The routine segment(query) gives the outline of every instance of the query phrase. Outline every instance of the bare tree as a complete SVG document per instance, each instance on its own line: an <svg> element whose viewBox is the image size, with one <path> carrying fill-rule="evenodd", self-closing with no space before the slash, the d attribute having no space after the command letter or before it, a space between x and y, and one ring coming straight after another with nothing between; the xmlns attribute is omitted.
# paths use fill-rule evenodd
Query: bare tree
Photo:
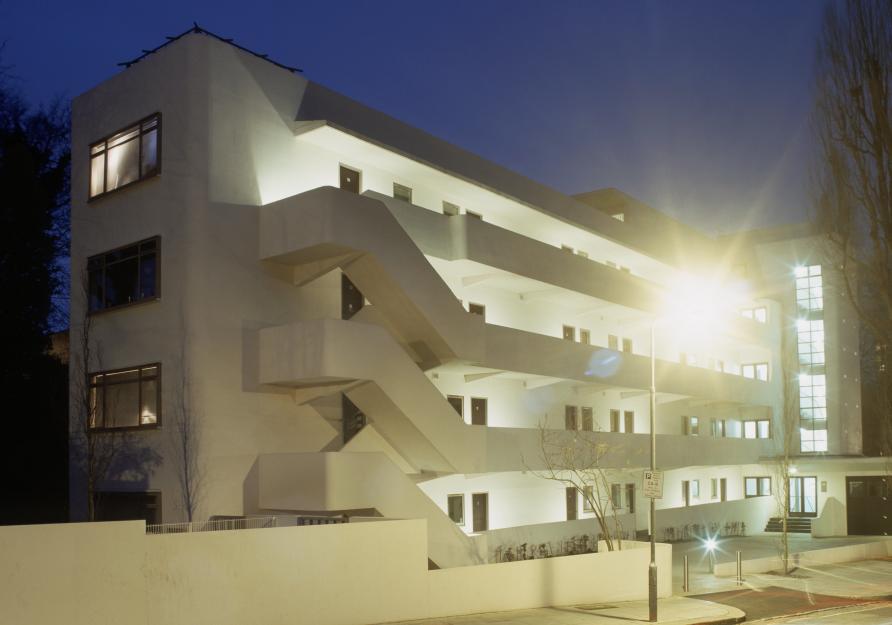
<svg viewBox="0 0 892 625"><path fill-rule="evenodd" d="M621 549L622 528L611 493L610 475L602 466L605 457L615 450L597 436L596 432L576 431L548 430L543 422L539 424L540 460L545 468L541 470L530 470L538 477L563 484L567 488L574 488L594 514L602 538L605 542L608 550Z"/></svg>
<svg viewBox="0 0 892 625"><path fill-rule="evenodd" d="M889 96L892 85L892 4L887 0L849 0L844 3L829 3L826 11L817 52L814 125L819 145L819 156L815 166L817 220L841 269L842 289L872 341L878 358L878 371L885 373L889 365L886 348L892 343L892 101ZM890 396L887 375L879 375L873 381L877 385L874 409L881 415L884 430L880 436L889 444Z"/></svg>
<svg viewBox="0 0 892 625"><path fill-rule="evenodd" d="M795 328L783 328L781 346L781 369L783 393L783 402L781 413L775 421L780 431L775 433L774 439L778 447L774 462L776 487L774 491L778 513L781 518L781 534L779 544L779 550L783 566L784 576L791 572L790 562L788 521L790 516L790 477L797 438L796 433L799 422L799 407L797 399L797 387L795 383L797 355L796 344L789 339ZM786 319L788 325L793 321Z"/></svg>
<svg viewBox="0 0 892 625"><path fill-rule="evenodd" d="M171 394L172 399L170 423L172 458L175 465L180 488L180 501L187 521L193 522L203 499L205 482L205 473L201 458L202 428L202 417L196 402L192 385L191 371L187 354L188 336L185 323L183 321L183 339L180 343L180 351Z"/></svg>
<svg viewBox="0 0 892 625"><path fill-rule="evenodd" d="M89 521L96 520L102 485L109 478L116 461L129 443L129 434L125 431L113 429L103 429L104 410L110 409L104 402L103 395L91 385L92 373L102 369L101 348L93 336L93 317L88 313L87 276L83 274L81 300L77 303L84 312L77 337L77 351L73 350L70 368L73 397L71 409L71 428L73 456L85 479L87 515Z"/></svg>

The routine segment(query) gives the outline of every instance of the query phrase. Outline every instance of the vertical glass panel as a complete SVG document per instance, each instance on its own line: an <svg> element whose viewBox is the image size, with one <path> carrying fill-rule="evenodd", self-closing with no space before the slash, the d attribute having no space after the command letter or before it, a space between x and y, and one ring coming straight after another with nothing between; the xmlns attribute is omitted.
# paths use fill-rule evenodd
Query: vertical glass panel
<svg viewBox="0 0 892 625"><path fill-rule="evenodd" d="M94 387L90 389L90 408L89 423L91 428L103 427L102 400L102 391L101 387ZM95 375L92 383L94 383L97 378Z"/></svg>
<svg viewBox="0 0 892 625"><path fill-rule="evenodd" d="M108 161L106 191L118 188L138 179L139 175L139 142L136 138L111 148L107 152Z"/></svg>
<svg viewBox="0 0 892 625"><path fill-rule="evenodd" d="M769 420L763 420L758 422L758 438L769 438Z"/></svg>
<svg viewBox="0 0 892 625"><path fill-rule="evenodd" d="M139 420L139 425L153 425L157 423L158 408L157 405L157 397L158 383L156 379L150 379L141 381L142 387L142 402L140 407Z"/></svg>
<svg viewBox="0 0 892 625"><path fill-rule="evenodd" d="M142 153L141 157L142 163L142 169L140 173L140 177L147 177L157 173L158 161L157 155L158 141L158 132L156 128L142 135L142 142L141 147Z"/></svg>
<svg viewBox="0 0 892 625"><path fill-rule="evenodd" d="M756 478L745 478L745 496L750 497L757 495L757 483Z"/></svg>
<svg viewBox="0 0 892 625"><path fill-rule="evenodd" d="M140 299L145 298L151 298L156 296L156 254L152 252L141 255L139 271L140 275L139 295Z"/></svg>
<svg viewBox="0 0 892 625"><path fill-rule="evenodd" d="M816 478L808 477L803 479L803 501L804 507L803 512L812 514L816 512L817 496L817 489Z"/></svg>
<svg viewBox="0 0 892 625"><path fill-rule="evenodd" d="M89 311L95 311L104 308L104 287L103 270L101 266L89 269L88 278L88 285Z"/></svg>
<svg viewBox="0 0 892 625"><path fill-rule="evenodd" d="M756 423L753 421L745 421L744 424L744 437L750 439L756 438Z"/></svg>
<svg viewBox="0 0 892 625"><path fill-rule="evenodd" d="M129 382L120 384L112 384L105 387L105 427L134 427L139 425L138 414L139 410L138 383Z"/></svg>
<svg viewBox="0 0 892 625"><path fill-rule="evenodd" d="M771 495L771 479L767 477L759 478L759 495Z"/></svg>
<svg viewBox="0 0 892 625"><path fill-rule="evenodd" d="M107 266L105 274L106 306L110 307L129 303L137 300L139 296L138 287L138 258L131 258Z"/></svg>
<svg viewBox="0 0 892 625"><path fill-rule="evenodd" d="M103 153L91 158L90 191L90 197L96 196L104 192L105 188L105 161L106 155Z"/></svg>

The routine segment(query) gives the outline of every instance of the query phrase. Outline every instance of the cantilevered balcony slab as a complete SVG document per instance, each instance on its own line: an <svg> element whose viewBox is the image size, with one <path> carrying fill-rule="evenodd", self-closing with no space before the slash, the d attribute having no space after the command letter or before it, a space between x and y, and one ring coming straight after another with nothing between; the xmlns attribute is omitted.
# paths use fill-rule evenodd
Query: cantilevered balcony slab
<svg viewBox="0 0 892 625"><path fill-rule="evenodd" d="M483 324L481 317L468 314L384 204L376 200L331 187L323 187L263 206L260 210L260 259L293 267L296 282L305 282L337 267L341 268L388 322L389 327L413 352L417 360L427 363L447 362L454 359L475 360L481 356Z"/></svg>

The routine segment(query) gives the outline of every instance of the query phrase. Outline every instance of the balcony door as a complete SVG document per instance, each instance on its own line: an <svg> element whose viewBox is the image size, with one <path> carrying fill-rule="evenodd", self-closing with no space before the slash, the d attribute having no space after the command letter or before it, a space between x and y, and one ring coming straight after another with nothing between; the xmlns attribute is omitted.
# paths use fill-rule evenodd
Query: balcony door
<svg viewBox="0 0 892 625"><path fill-rule="evenodd" d="M789 502L790 516L817 516L817 481L816 477L797 477L789 477Z"/></svg>
<svg viewBox="0 0 892 625"><path fill-rule="evenodd" d="M488 530L488 493L472 493L473 532L480 532Z"/></svg>
<svg viewBox="0 0 892 625"><path fill-rule="evenodd" d="M565 492L566 504L566 516L568 521L575 520L577 519L578 503L577 487L567 487Z"/></svg>

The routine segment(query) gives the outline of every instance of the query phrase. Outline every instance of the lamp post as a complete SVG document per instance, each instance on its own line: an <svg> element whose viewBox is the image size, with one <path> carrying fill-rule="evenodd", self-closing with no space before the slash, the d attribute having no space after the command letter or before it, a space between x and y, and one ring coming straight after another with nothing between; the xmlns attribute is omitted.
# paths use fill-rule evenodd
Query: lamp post
<svg viewBox="0 0 892 625"><path fill-rule="evenodd" d="M649 514L650 534L650 557L648 587L649 622L657 622L657 573L655 543L655 498L651 497ZM649 398L650 436L650 465L651 471L656 471L656 452L655 411L656 403L655 372L656 363L655 350L655 334L656 320L651 325L650 332L651 378Z"/></svg>

